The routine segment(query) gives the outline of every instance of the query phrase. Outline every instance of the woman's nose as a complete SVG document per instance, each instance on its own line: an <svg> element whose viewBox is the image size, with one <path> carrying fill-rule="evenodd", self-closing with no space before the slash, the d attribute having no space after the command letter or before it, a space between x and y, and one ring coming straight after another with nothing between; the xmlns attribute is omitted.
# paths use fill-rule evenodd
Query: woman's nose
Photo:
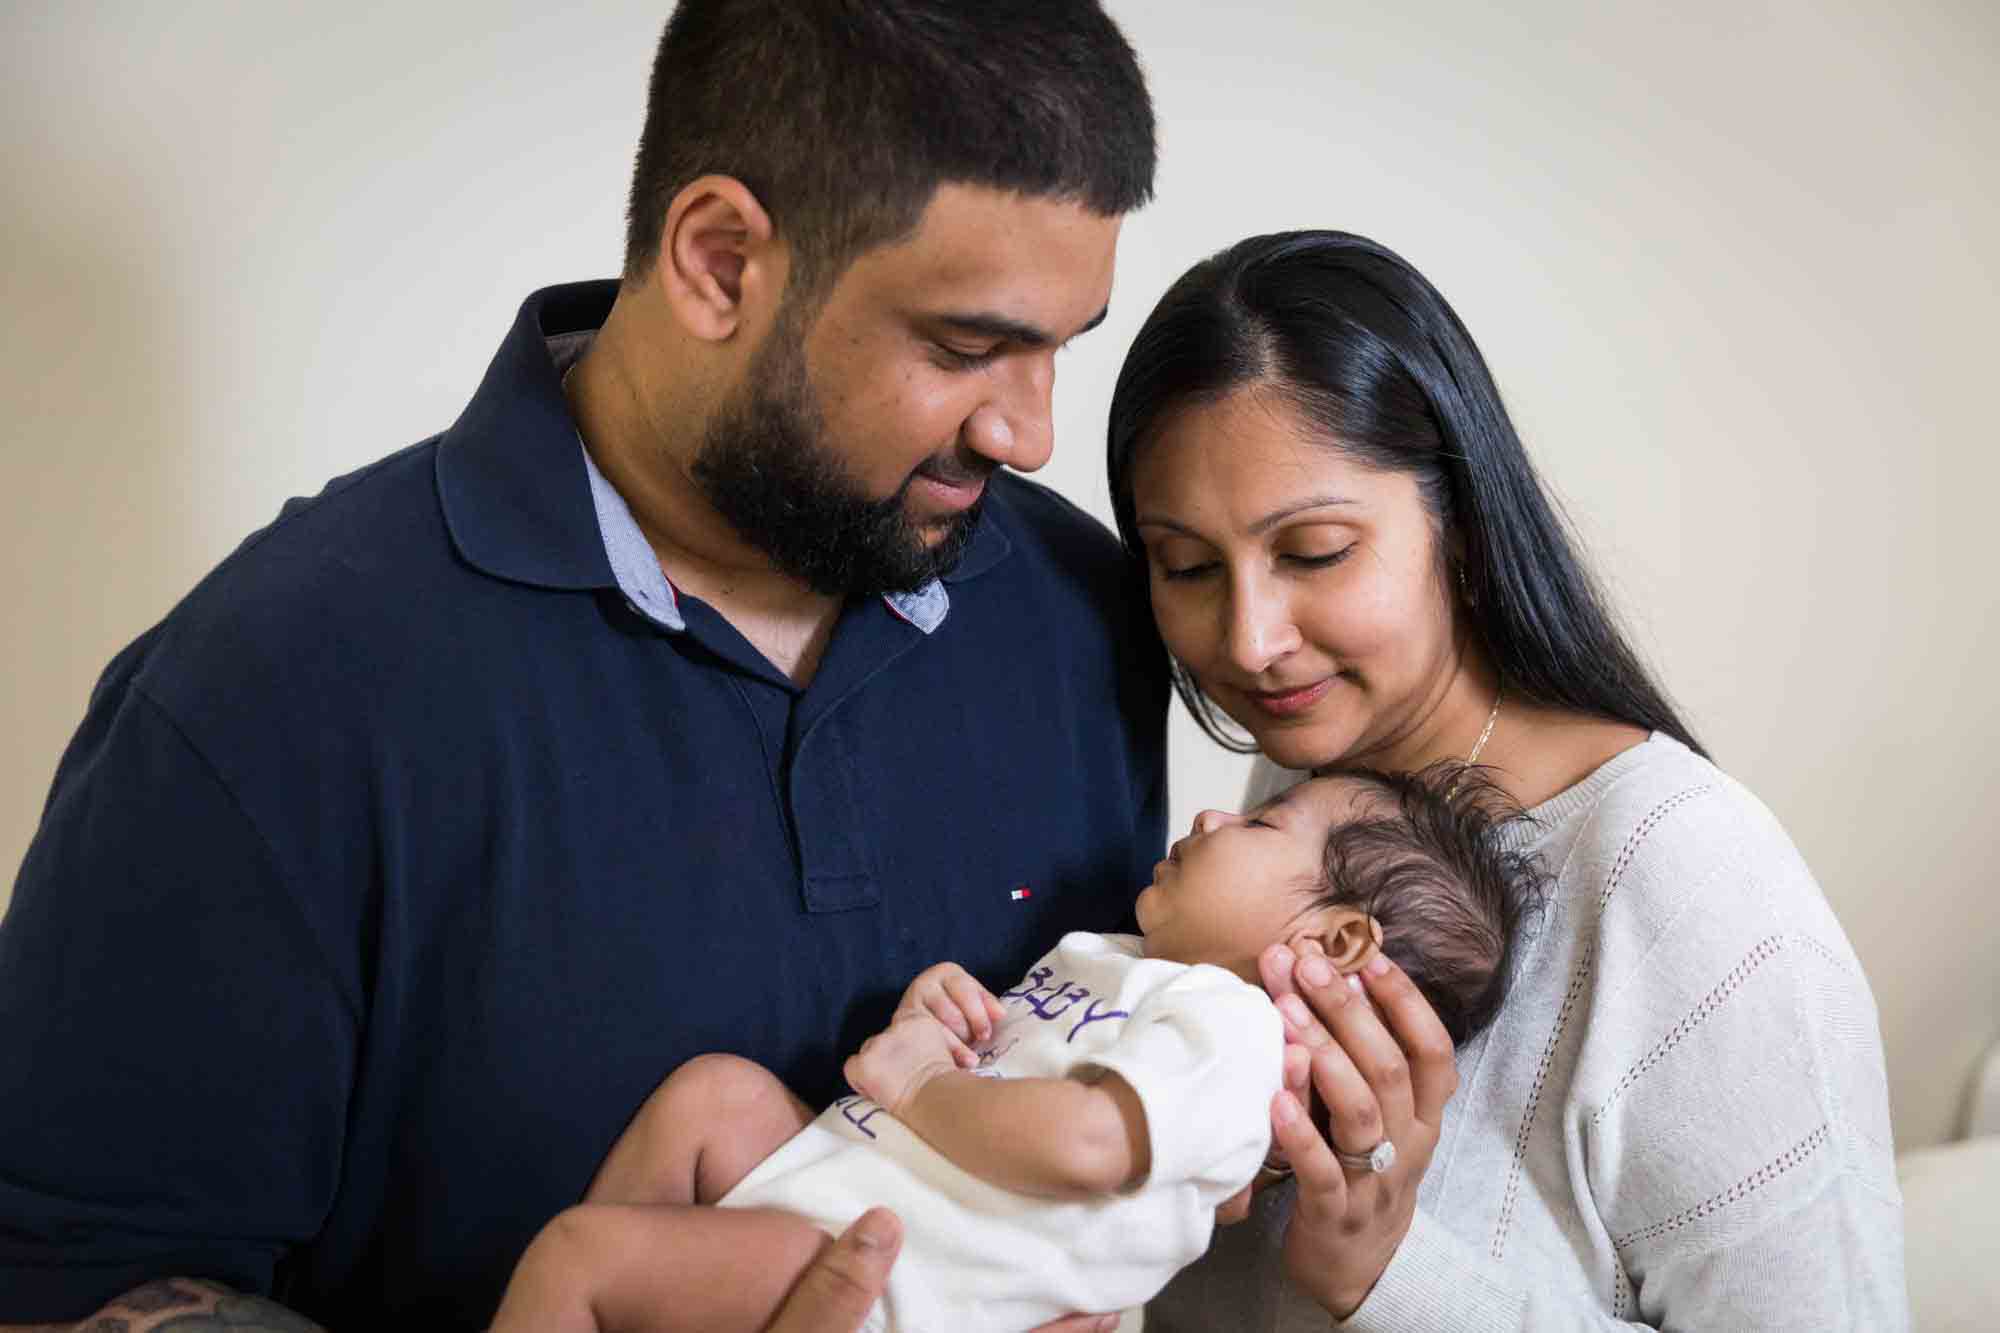
<svg viewBox="0 0 2000 1333"><path fill-rule="evenodd" d="M1260 587L1247 587L1235 590L1232 595L1226 632L1228 656L1232 664L1245 674L1257 675L1300 647L1301 637L1290 611L1289 602L1282 596Z"/></svg>

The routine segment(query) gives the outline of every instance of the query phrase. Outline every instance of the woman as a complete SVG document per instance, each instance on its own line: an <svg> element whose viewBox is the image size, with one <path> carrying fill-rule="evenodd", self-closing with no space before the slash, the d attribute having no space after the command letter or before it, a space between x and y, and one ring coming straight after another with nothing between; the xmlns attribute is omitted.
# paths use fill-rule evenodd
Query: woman
<svg viewBox="0 0 2000 1333"><path fill-rule="evenodd" d="M1402 259L1364 238L1317 231L1250 239L1194 268L1162 298L1127 357L1110 414L1109 470L1117 523L1144 575L1183 698L1217 741L1264 755L1253 796L1290 771L1341 763L1411 770L1441 758L1478 761L1533 815L1510 834L1540 852L1556 886L1526 929L1510 998L1494 1028L1456 1053L1430 1010L1393 965L1365 982L1370 1005L1324 981L1317 960L1269 950L1261 967L1295 1042L1290 1081L1326 1104L1325 1135L1288 1090L1273 1102L1274 1135L1296 1173L1155 1303L1148 1328L1324 1329L1328 1315L1361 1329L1900 1328L1908 1323L1882 1055L1873 1002L1850 947L1797 853L1765 808L1713 765L1617 629L1520 446L1477 347L1441 296Z"/></svg>

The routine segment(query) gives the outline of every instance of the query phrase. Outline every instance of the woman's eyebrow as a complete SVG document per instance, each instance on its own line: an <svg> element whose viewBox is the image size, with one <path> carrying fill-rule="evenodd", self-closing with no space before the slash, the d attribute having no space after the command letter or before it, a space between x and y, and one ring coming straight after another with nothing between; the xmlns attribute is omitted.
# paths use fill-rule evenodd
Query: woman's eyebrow
<svg viewBox="0 0 2000 1333"><path fill-rule="evenodd" d="M1353 504L1352 499L1333 495L1326 495L1305 499L1269 513L1250 524L1247 530L1251 535L1260 535L1284 520L1315 509Z"/></svg>
<svg viewBox="0 0 2000 1333"><path fill-rule="evenodd" d="M1263 516L1251 523L1246 530L1250 535L1260 535L1287 519L1319 509L1356 504L1351 498L1332 495L1323 495L1309 498L1290 504ZM1160 527L1199 538L1200 534L1178 520L1162 515L1145 514L1135 516L1134 522L1136 527Z"/></svg>

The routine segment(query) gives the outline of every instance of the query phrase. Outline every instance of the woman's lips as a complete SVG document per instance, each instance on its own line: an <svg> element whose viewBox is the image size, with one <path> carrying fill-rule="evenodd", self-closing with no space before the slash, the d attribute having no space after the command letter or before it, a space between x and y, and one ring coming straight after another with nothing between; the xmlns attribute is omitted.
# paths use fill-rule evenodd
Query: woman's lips
<svg viewBox="0 0 2000 1333"><path fill-rule="evenodd" d="M1324 697L1334 682L1334 677L1329 676L1313 684L1286 691L1245 691L1245 697L1256 707L1270 716L1282 718L1295 716L1310 709Z"/></svg>

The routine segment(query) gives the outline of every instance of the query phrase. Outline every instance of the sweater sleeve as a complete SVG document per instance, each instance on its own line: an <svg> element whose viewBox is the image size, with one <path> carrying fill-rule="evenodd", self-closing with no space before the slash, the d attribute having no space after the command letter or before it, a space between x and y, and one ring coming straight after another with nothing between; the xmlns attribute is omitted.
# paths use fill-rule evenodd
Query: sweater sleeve
<svg viewBox="0 0 2000 1333"><path fill-rule="evenodd" d="M1621 824L1585 891L1564 901L1551 934L1577 942L1565 965L1570 981L1521 1124L1490 1242L1477 1245L1421 1214L1374 1290L1344 1327L1367 1330L1571 1330L1649 1327L1703 1330L1907 1329L1909 1321L1882 1049L1873 998L1851 948L1805 866L1767 811L1727 780L1686 798L1682 822ZM1551 1280L1564 1265L1539 1265L1518 1212L1535 1196L1560 1198L1573 1252L1594 1257L1574 1279Z"/></svg>
<svg viewBox="0 0 2000 1333"><path fill-rule="evenodd" d="M1421 1212L1364 1306L1334 1328L1390 1333L1490 1333L1493 1329L1555 1333L1656 1328L1699 1330L1895 1330L1909 1328L1900 1259L1900 1207L1849 1178L1832 1184L1824 1198L1795 1217L1774 1219L1755 1232L1662 1266L1649 1276L1646 1304L1658 1306L1636 1321L1606 1314L1596 1300L1529 1285Z"/></svg>

